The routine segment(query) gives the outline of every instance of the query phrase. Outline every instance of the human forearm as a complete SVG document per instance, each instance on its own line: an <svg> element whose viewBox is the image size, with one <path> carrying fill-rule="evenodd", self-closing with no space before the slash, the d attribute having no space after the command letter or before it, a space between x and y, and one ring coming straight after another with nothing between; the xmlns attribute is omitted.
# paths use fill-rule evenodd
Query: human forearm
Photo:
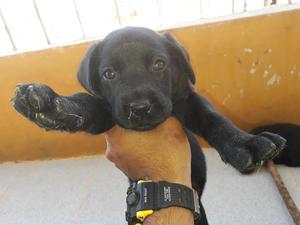
<svg viewBox="0 0 300 225"><path fill-rule="evenodd" d="M191 211L187 209L176 207L169 207L171 208L167 208L159 210L155 212L151 215L143 222L143 225L190 225L194 225L194 219L193 215Z"/></svg>
<svg viewBox="0 0 300 225"><path fill-rule="evenodd" d="M173 118L171 118L153 130L146 132L138 132L130 130L126 130L116 126L106 133L107 147L106 156L122 171L133 180L140 180L165 181L182 184L191 188L191 156L190 147L185 133L180 124ZM195 224L192 211L183 208L173 207L157 210L151 215L147 217L143 224L144 225L180 225L184 224L189 225Z"/></svg>

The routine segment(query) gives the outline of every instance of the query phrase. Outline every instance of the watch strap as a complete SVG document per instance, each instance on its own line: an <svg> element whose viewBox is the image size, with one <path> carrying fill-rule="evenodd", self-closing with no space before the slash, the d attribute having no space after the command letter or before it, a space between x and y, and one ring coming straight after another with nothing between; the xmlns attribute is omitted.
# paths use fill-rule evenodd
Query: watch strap
<svg viewBox="0 0 300 225"><path fill-rule="evenodd" d="M155 182L149 181L145 181L141 180L132 184L127 193L127 207L126 218L128 222L131 221L134 223L143 222L146 217L150 215L156 210L164 208L172 207L172 206L185 208L191 210L194 214L195 221L200 215L200 208L198 195L196 191L184 185L180 184L163 181Z"/></svg>

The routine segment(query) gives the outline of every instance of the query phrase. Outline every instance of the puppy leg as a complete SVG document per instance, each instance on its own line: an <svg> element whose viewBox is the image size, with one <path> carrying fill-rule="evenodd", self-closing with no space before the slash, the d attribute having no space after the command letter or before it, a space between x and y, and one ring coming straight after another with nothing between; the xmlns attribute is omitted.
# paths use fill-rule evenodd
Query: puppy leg
<svg viewBox="0 0 300 225"><path fill-rule="evenodd" d="M47 130L56 130L72 132L81 131L85 131L89 133L95 134L103 132L111 128L113 124L110 111L108 106L106 106L104 102L97 98L84 93L80 93L70 96L61 96L55 93L51 88L46 85L40 84L21 84L16 86L15 95L12 99L12 103L15 109L21 114L41 127Z"/></svg>
<svg viewBox="0 0 300 225"><path fill-rule="evenodd" d="M200 218L195 221L195 225L208 225L208 223L205 211L203 205L201 201L202 194L204 190L206 181L206 172L207 174L205 158L201 148L198 142L194 136L190 131L186 130L185 130L187 135L190 146L192 156L191 167L192 186L197 192L199 197L200 211Z"/></svg>
<svg viewBox="0 0 300 225"><path fill-rule="evenodd" d="M241 172L244 173L250 172L260 167L263 162L273 158L284 148L286 141L285 139L278 135L270 133L263 133L259 135L253 135L243 131L237 127L220 113L216 111L206 99L198 95L193 91L188 98L188 99L174 107L175 115L183 122L184 126L188 128L195 133L204 137L219 153L223 161L229 163Z"/></svg>
<svg viewBox="0 0 300 225"><path fill-rule="evenodd" d="M274 124L257 127L250 132L252 134L260 134L264 133L269 132L275 133L283 137L287 140L287 145L284 150L280 152L281 153L272 160L277 164L284 164L288 166L295 167L299 167L300 165L300 145L299 141L300 135L300 126L298 125L292 124L282 123L280 124Z"/></svg>

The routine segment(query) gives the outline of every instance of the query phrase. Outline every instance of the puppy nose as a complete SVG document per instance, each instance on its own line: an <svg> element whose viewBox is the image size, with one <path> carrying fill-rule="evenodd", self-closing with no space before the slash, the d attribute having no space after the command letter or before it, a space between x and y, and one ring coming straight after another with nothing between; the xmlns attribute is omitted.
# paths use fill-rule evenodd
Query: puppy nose
<svg viewBox="0 0 300 225"><path fill-rule="evenodd" d="M130 103L130 109L131 113L138 117L141 117L149 113L150 113L151 109L151 105L149 100L145 100L141 101L135 102Z"/></svg>

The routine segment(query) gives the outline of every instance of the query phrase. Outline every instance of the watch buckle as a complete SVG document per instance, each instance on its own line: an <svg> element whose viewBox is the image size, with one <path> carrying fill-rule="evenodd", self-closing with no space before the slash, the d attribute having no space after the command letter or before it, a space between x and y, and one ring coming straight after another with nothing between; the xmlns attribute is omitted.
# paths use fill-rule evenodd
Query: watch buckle
<svg viewBox="0 0 300 225"><path fill-rule="evenodd" d="M194 216L195 220L199 218L200 216L200 210L199 197L198 192L193 189L192 188L193 192L194 206Z"/></svg>

